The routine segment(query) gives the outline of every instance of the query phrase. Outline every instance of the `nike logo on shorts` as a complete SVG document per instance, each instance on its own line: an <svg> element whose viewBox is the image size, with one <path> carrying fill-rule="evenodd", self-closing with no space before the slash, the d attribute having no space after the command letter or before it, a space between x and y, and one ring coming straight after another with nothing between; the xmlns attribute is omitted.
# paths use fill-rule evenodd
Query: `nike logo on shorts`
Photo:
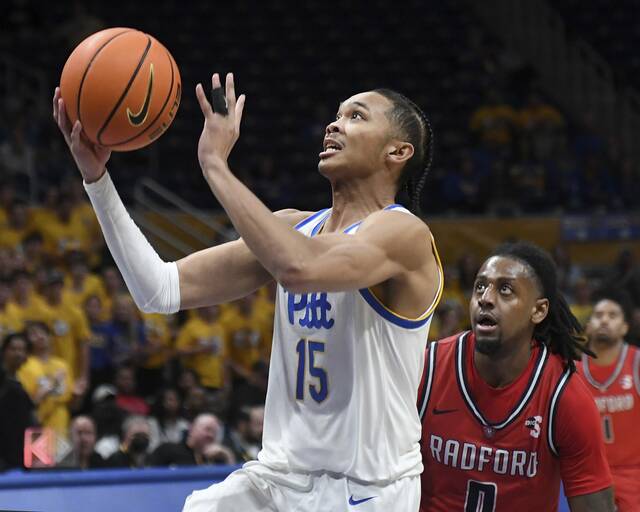
<svg viewBox="0 0 640 512"><path fill-rule="evenodd" d="M355 506L363 503L375 498L377 496L374 496L358 500L354 499L353 495L351 495L349 499L349 505Z"/></svg>

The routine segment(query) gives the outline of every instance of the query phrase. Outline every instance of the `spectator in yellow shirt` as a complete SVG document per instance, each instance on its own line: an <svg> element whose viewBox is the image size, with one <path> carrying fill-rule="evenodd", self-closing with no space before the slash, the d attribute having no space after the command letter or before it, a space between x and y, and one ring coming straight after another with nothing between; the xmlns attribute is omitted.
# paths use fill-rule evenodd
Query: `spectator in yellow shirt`
<svg viewBox="0 0 640 512"><path fill-rule="evenodd" d="M256 295L252 294L234 302L233 307L229 307L221 317L221 322L224 326L228 337L230 361L231 366L236 378L250 380L253 366L262 356L261 346L263 341L259 323L259 310L254 309Z"/></svg>
<svg viewBox="0 0 640 512"><path fill-rule="evenodd" d="M25 363L18 371L18 378L36 406L38 419L43 426L52 428L57 434L66 438L68 434L69 416L68 405L72 397L70 370L65 361L52 355L52 350L50 332L48 326L43 322L32 322L27 325L26 331L27 339L31 345L30 354Z"/></svg>
<svg viewBox="0 0 640 512"><path fill-rule="evenodd" d="M579 278L575 283L573 287L572 302L571 300L570 307L571 311L583 327L585 328L593 310L592 298L592 290L589 281L585 278Z"/></svg>
<svg viewBox="0 0 640 512"><path fill-rule="evenodd" d="M0 280L0 339L2 339L6 336L21 331L23 328L23 323L17 315L12 315L9 306L9 302L12 295L11 281L7 278L2 277Z"/></svg>
<svg viewBox="0 0 640 512"><path fill-rule="evenodd" d="M173 348L172 324L175 316L151 313L141 313L144 330L144 335L140 344L138 373L141 393L146 396L155 394L164 384L164 374L165 366L172 354Z"/></svg>
<svg viewBox="0 0 640 512"><path fill-rule="evenodd" d="M218 321L219 315L219 306L214 306L198 308L195 315L186 322L179 332L176 341L176 350L183 364L197 373L201 385L211 390L222 390L228 386L227 361L226 333L222 324Z"/></svg>
<svg viewBox="0 0 640 512"><path fill-rule="evenodd" d="M81 251L71 251L66 256L67 263L69 270L69 274L65 280L64 294L65 300L72 302L81 309L89 296L94 295L98 296L104 305L106 301L106 293L103 281L98 275L89 272L85 253Z"/></svg>
<svg viewBox="0 0 640 512"><path fill-rule="evenodd" d="M13 318L22 324L28 321L47 321L46 306L44 300L33 288L33 281L31 275L27 272L23 270L16 270L12 276L12 288L13 292L11 300L7 306L7 312Z"/></svg>
<svg viewBox="0 0 640 512"><path fill-rule="evenodd" d="M63 299L63 289L64 277L61 272L55 270L48 272L45 289L45 299L48 317L48 324L53 334L53 354L65 361L71 370L71 377L74 384L73 389L74 395L83 396L87 389L89 381L89 341L91 334L85 313L71 302Z"/></svg>
<svg viewBox="0 0 640 512"><path fill-rule="evenodd" d="M8 216L7 223L4 227L0 227L0 247L16 249L20 247L23 239L28 233L28 209L26 203L16 200L8 208Z"/></svg>
<svg viewBox="0 0 640 512"><path fill-rule="evenodd" d="M517 121L517 114L515 110L501 98L500 93L495 89L490 89L487 95L486 102L475 110L470 119L470 128L484 144L490 147L502 147L510 145L512 141Z"/></svg>
<svg viewBox="0 0 640 512"><path fill-rule="evenodd" d="M73 203L70 194L66 191L62 191L59 195L58 201L55 207L55 217L47 222L38 227L43 236L45 245L45 250L58 259L62 260L65 254L70 251L85 250L89 249L90 235L81 221L72 217L72 211Z"/></svg>

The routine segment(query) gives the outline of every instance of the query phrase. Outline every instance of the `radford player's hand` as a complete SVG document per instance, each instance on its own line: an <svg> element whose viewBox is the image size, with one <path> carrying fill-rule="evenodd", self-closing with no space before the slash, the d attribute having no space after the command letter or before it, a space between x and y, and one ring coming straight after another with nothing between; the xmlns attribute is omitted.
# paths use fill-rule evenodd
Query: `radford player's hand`
<svg viewBox="0 0 640 512"><path fill-rule="evenodd" d="M233 73L228 73L226 77L225 93L228 113L225 115L215 112L207 97L201 84L196 85L196 95L204 116L204 125L198 146L198 159L206 179L208 174L226 166L229 155L239 136L241 119L245 102L245 95L241 95L236 101ZM220 76L216 72L212 77L212 89L221 88Z"/></svg>
<svg viewBox="0 0 640 512"><path fill-rule="evenodd" d="M82 131L82 127L80 121L76 121L72 128L60 91L60 87L56 87L53 99L53 117L64 137L79 170L85 182L90 183L96 181L103 175L106 170L106 164L111 154L111 150L107 148L93 143L86 138Z"/></svg>

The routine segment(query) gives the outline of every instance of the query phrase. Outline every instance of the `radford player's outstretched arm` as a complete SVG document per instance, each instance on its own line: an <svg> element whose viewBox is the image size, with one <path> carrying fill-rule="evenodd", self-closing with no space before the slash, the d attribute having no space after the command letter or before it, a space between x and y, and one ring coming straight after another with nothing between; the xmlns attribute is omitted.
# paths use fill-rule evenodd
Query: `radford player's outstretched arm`
<svg viewBox="0 0 640 512"><path fill-rule="evenodd" d="M58 87L53 97L53 116L62 133L85 183L85 187L95 210L108 246L121 273L138 307L145 312L171 313L180 310L226 302L245 296L269 281L271 277L241 239L197 252L177 262L164 262L158 255L128 214L106 170L106 165L111 153L109 149L92 144L83 136L81 124L77 122L71 128ZM292 210L277 212L283 223L293 225L309 214Z"/></svg>

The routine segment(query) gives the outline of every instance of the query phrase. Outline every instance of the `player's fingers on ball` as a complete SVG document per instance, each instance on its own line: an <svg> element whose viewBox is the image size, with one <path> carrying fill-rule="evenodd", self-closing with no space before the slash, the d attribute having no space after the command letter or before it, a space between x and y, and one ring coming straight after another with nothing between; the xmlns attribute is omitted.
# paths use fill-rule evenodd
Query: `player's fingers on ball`
<svg viewBox="0 0 640 512"><path fill-rule="evenodd" d="M214 73L212 76L212 88L217 88L221 87L221 85L220 78L218 73Z"/></svg>
<svg viewBox="0 0 640 512"><path fill-rule="evenodd" d="M236 101L234 80L233 73L227 73L226 78L226 92L225 92L228 104L230 110L234 109Z"/></svg>
<svg viewBox="0 0 640 512"><path fill-rule="evenodd" d="M246 97L243 93L238 99L235 110L236 114L235 125L237 134L239 133L242 116L246 99Z"/></svg>
<svg viewBox="0 0 640 512"><path fill-rule="evenodd" d="M71 140L71 144L75 146L78 146L80 142L81 126L80 121L76 121L73 126L70 136Z"/></svg>
<svg viewBox="0 0 640 512"><path fill-rule="evenodd" d="M60 98L58 101L58 124L65 134L70 133L72 128L66 113L66 108L63 100Z"/></svg>
<svg viewBox="0 0 640 512"><path fill-rule="evenodd" d="M58 111L57 107L59 95L59 89L57 86L54 91L53 100L53 116L57 121L57 111Z"/></svg>
<svg viewBox="0 0 640 512"><path fill-rule="evenodd" d="M196 87L196 96L200 105L203 114L207 117L213 114L212 108L207 99L202 86L199 82Z"/></svg>

